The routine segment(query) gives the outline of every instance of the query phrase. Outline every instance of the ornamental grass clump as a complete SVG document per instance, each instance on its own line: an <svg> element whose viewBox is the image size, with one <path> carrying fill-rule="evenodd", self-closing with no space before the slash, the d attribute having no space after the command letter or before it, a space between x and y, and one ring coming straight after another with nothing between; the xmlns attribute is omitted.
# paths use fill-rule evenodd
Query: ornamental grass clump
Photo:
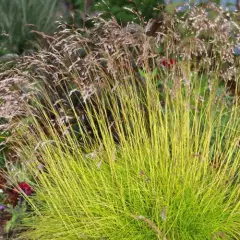
<svg viewBox="0 0 240 240"><path fill-rule="evenodd" d="M175 80L171 86L164 82L164 95L160 92L156 83L157 78L147 68L143 73L147 83L143 85L133 78L124 83L113 85L110 81L99 94L95 94L86 103L85 108L87 120L93 132L93 136L89 134L80 118L75 116L78 121L78 133L63 122L57 130L47 113L49 110L59 120L66 113L57 111L50 98L44 95L48 105L43 106L35 99L35 106L41 113L42 118L32 116L15 137L20 158L35 181L34 196L25 196L30 206L30 212L26 213L22 226L26 230L22 235L23 239L173 239L181 240L194 239L240 239L239 173L240 159L239 143L240 137L240 115L238 102L226 103L225 92L221 92L217 81L211 78L211 86L193 74L188 82L181 79ZM73 112L77 112L69 99ZM77 138L81 135L81 141Z"/></svg>
<svg viewBox="0 0 240 240"><path fill-rule="evenodd" d="M21 171L16 171L8 165L10 182L20 183L25 182L30 184L32 194L23 194L29 205L22 226L24 231L21 237L27 239L215 239L239 239L239 133L238 66L239 59L233 51L239 36L239 28L231 19L227 21L224 11L210 4L208 9L193 7L181 18L177 15L165 15L163 23L154 33L150 34L151 21L145 26L129 24L125 27L120 26L114 19L109 21L99 18L93 19L94 27L87 29L68 29L65 24L59 27L60 31L53 36L41 35L47 42L46 48L29 56L18 59L11 69L0 74L1 112L6 120L1 127L5 130L11 129L12 135L8 142L19 164ZM230 82L232 92L237 96L231 96L227 90ZM29 104L27 110L25 103Z"/></svg>
<svg viewBox="0 0 240 240"><path fill-rule="evenodd" d="M234 92L236 85L235 76L239 74L239 67L238 44L240 40L240 29L237 22L238 17L237 13L230 13L212 3L202 6L192 6L184 12L180 13L176 10L163 12L159 10L159 14L163 15L162 19L150 20L141 24L129 23L125 26L121 25L114 19L107 21L99 17L91 17L91 27L76 29L64 23L59 23L58 31L53 35L49 36L44 33L38 33L39 37L44 44L44 48L39 51L15 60L14 63L8 63L0 65L0 116L3 116L7 123L0 127L6 129L12 129L16 118L25 116L25 110L22 101L31 98L33 92L37 91L38 87L44 85L46 90L53 101L58 101L57 95L65 101L65 92L72 92L71 96L75 107L79 105L99 89L100 85L104 85L105 79L113 79L121 82L123 73L125 82L134 74L134 78L144 82L141 72L147 64L151 71L163 65L161 79L166 79L166 73L182 78L187 78L185 66L189 66L193 70L203 73L211 80L212 76L228 83L228 87ZM80 92L85 97L79 101L75 96ZM174 65L176 71L167 71Z"/></svg>

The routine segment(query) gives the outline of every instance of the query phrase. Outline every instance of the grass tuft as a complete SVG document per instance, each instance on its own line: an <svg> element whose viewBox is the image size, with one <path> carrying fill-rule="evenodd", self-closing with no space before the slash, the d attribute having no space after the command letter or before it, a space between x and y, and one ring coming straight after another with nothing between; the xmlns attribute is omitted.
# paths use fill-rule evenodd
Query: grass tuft
<svg viewBox="0 0 240 240"><path fill-rule="evenodd" d="M240 127L240 115L237 103L229 104L225 101L224 93L219 94L219 85L212 80L210 90L203 80L192 76L188 83L183 80L174 83L172 87L166 87L160 92L157 86L155 77L146 73L144 86L133 80L116 86L112 89L110 85L102 90L101 95L96 95L86 103L87 118L94 136L90 136L78 116L78 133L63 123L57 131L46 112L46 108L38 104L38 110L42 113L41 125L38 118L32 117L31 126L19 132L19 148L23 162L35 180L35 196L26 199L32 208L23 221L23 225L27 230L21 237L28 239L169 239L185 240L194 239L240 239L239 171L240 163L239 141ZM49 100L48 109L57 119L61 117ZM76 112L72 103L73 112Z"/></svg>

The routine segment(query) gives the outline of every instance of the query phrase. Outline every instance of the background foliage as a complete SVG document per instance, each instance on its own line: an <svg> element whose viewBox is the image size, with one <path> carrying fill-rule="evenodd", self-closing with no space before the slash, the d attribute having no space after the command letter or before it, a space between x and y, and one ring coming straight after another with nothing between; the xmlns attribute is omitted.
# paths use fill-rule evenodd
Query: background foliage
<svg viewBox="0 0 240 240"><path fill-rule="evenodd" d="M133 21L137 22L139 21L139 17L137 16L141 16L147 20L148 20L153 17L159 17L159 11L160 10L156 11L156 8L161 6L165 4L165 0L137 0L133 1L123 0L107 0L105 1L99 1L94 7L96 10L104 13L104 16L109 17L112 15L121 23L125 24L128 22Z"/></svg>
<svg viewBox="0 0 240 240"><path fill-rule="evenodd" d="M36 40L37 35L31 32L31 30L41 31L47 33L53 32L56 28L55 21L59 12L60 0L10 0L1 0L0 7L0 30L1 34L0 39L0 54L9 53L7 52L16 53L21 53L26 49L34 47L33 40Z"/></svg>

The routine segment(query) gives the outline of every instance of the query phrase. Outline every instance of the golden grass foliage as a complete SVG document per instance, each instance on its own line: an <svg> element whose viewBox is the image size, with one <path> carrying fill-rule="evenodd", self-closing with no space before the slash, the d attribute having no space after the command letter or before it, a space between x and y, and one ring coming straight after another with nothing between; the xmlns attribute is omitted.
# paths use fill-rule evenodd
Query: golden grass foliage
<svg viewBox="0 0 240 240"><path fill-rule="evenodd" d="M156 87L156 79L149 72L145 72L146 86L139 85L139 81L132 80L126 84L120 84L114 88L107 86L100 96L96 95L86 106L87 118L95 136L91 138L79 118L78 125L82 140L80 144L76 132L65 124L61 124L61 129L56 130L44 107L39 102L38 109L42 115L41 123L47 131L43 131L38 119L33 117L30 124L19 135L20 145L17 151L21 153L22 161L36 181L36 196L27 198L32 210L23 221L27 231L22 235L28 239L176 239L218 239L222 236L226 239L238 239L240 230L239 179L240 153L239 149L240 119L238 104L227 105L223 94L218 94L218 83L212 86L211 91L204 85L204 81L193 76L189 83L181 79L175 89L166 87L163 95ZM49 98L49 109L56 117L61 118ZM97 103L98 108L92 108Z"/></svg>

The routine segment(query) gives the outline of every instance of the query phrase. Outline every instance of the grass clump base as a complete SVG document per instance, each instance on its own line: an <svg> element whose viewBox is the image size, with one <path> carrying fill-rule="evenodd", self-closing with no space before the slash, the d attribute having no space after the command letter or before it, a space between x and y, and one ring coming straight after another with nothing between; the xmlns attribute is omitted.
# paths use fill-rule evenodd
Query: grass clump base
<svg viewBox="0 0 240 240"><path fill-rule="evenodd" d="M201 79L191 79L189 83L183 80L175 81L171 88L165 87L160 92L150 74L145 74L146 86L141 86L135 82L119 85L112 89L106 89L86 104L87 118L94 136L90 136L79 119L78 124L78 134L64 123L57 132L45 111L39 104L45 131L41 126L38 119L33 117L31 127L20 134L23 144L19 146L24 164L28 167L30 174L35 177L35 197L27 198L32 210L25 218L23 224L27 228L22 237L28 239L173 239L181 240L196 239L240 239L239 166L240 160L239 141L240 125L239 110L237 104L226 105L223 94L219 94L219 86L212 84L210 90ZM57 119L61 117L50 101L49 108ZM97 103L98 108L92 108Z"/></svg>

